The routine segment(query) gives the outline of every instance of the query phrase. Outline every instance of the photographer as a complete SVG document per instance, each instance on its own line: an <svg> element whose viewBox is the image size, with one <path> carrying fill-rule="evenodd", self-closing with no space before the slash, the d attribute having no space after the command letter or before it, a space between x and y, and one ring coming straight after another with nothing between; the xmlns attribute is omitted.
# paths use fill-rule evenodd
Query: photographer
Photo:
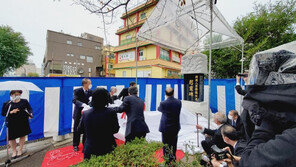
<svg viewBox="0 0 296 167"><path fill-rule="evenodd" d="M201 144L204 150L207 154L207 155L211 155L212 153L212 149L210 148L214 145L216 145L220 148L223 148L227 146L227 145L223 140L221 133L221 129L224 125L226 122L225 114L224 114L221 112L217 112L214 116L214 122L218 125L218 129L213 130L206 128L202 127L202 126L197 124L196 127L197 129L201 130L201 132L207 135L206 139L201 142Z"/></svg>
<svg viewBox="0 0 296 167"><path fill-rule="evenodd" d="M227 125L226 125L222 127L221 131L224 142L232 146L233 147L234 155L239 156L243 153L243 151L245 148L247 144L247 142L242 139L241 140L240 134L236 129L231 126Z"/></svg>
<svg viewBox="0 0 296 167"><path fill-rule="evenodd" d="M250 114L250 119L256 126L251 138L241 156L240 166L250 166L254 167L269 166L296 166L296 139L296 114L295 110L296 106L296 71L296 55L293 53L285 51L279 51L279 52L260 54L260 53L253 56L250 66L250 73L249 80L250 84L247 88L247 93L243 101L243 108Z"/></svg>

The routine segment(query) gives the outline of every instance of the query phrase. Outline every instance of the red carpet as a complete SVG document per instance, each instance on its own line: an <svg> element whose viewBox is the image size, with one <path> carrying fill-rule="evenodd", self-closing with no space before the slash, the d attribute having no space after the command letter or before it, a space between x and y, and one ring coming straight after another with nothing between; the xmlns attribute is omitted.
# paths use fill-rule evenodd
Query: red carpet
<svg viewBox="0 0 296 167"><path fill-rule="evenodd" d="M73 150L73 146L68 146L53 150L47 152L42 163L41 167L64 167L74 165L79 163L83 161L82 144L79 147L80 152L74 152ZM154 153L158 160L158 162L162 162L164 161L162 157L163 156L162 149L159 150ZM177 160L181 159L184 157L184 153L182 151L178 150L176 154L177 154ZM116 140L117 145L125 144L124 143L124 141L120 140Z"/></svg>

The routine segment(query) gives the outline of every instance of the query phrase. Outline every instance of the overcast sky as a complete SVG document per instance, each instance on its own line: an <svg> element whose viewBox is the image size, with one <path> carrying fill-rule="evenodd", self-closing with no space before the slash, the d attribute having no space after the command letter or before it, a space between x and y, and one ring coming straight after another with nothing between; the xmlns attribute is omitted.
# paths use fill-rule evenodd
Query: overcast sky
<svg viewBox="0 0 296 167"><path fill-rule="evenodd" d="M46 31L49 30L59 31L63 30L63 32L73 35L78 36L82 33L85 32L104 37L103 30L98 28L102 26L102 21L97 15L91 14L82 7L74 4L72 0L62 0L58 1L50 0L2 0L0 7L0 25L9 25L16 31L21 32L29 43L29 45L33 54L29 59L33 60L37 67L41 67L46 47ZM218 0L217 6L228 22L232 25L236 18L245 15L253 10L254 2L265 3L269 2L269 0ZM115 46L118 45L118 38L115 34L115 32L123 23L118 16L118 18L115 23L108 27L108 42Z"/></svg>

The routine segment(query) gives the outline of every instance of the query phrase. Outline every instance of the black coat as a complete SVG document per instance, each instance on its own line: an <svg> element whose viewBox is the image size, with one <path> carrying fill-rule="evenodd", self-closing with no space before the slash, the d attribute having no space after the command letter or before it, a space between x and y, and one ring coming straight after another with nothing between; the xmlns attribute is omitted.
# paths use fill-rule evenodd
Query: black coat
<svg viewBox="0 0 296 167"><path fill-rule="evenodd" d="M140 133L148 133L150 132L148 127L145 121L144 114L144 102L136 95L131 95L126 97L125 97L122 104L118 107L115 107L115 112L119 113L126 112L127 118L127 122L125 136L127 136L131 134Z"/></svg>
<svg viewBox="0 0 296 167"><path fill-rule="evenodd" d="M108 153L112 151L116 145L115 139L113 135L114 134L118 132L119 128L117 114L111 111L111 109L105 108L99 110L91 109L83 112L78 128L79 129L77 130L86 135L86 140L84 144L84 154L89 155L103 155Z"/></svg>
<svg viewBox="0 0 296 167"><path fill-rule="evenodd" d="M234 148L233 147L234 153L234 155L238 156L242 156L241 155L246 147L247 145L247 141L246 141L242 139L238 140Z"/></svg>
<svg viewBox="0 0 296 167"><path fill-rule="evenodd" d="M161 102L158 108L158 112L159 110L162 114L161 120L160 122L159 131L165 133L176 133L181 129L180 122L180 113L182 105L181 101L173 97L170 97L165 100L166 101Z"/></svg>
<svg viewBox="0 0 296 167"><path fill-rule="evenodd" d="M227 118L227 123L235 128L237 132L240 132L241 137L245 139L245 132L244 125L242 121L240 116L239 115L236 121L236 125L234 127L232 124L232 120L228 119Z"/></svg>
<svg viewBox="0 0 296 167"><path fill-rule="evenodd" d="M218 146L220 148L224 148L228 146L224 141L222 137L221 130L222 126L225 126L223 125L221 126L217 129L213 130L206 128L205 128L203 133L208 135L211 136L211 142Z"/></svg>
<svg viewBox="0 0 296 167"><path fill-rule="evenodd" d="M86 95L82 87L80 88L78 88L74 90L73 97L73 102L75 105L73 114L73 118L76 119L77 117L80 118L81 116L81 110L83 109L82 105L83 103L87 104L91 101L89 101L89 97L93 96L92 95L92 90L88 90L88 92Z"/></svg>
<svg viewBox="0 0 296 167"><path fill-rule="evenodd" d="M122 96L122 102L126 96L129 96L128 92L128 88L123 88L121 92L119 94L117 98L120 99Z"/></svg>
<svg viewBox="0 0 296 167"><path fill-rule="evenodd" d="M257 167L289 167L296 166L296 157L295 159L296 151L296 128L286 129L282 134L274 135L276 134L272 131L260 127L255 130L252 137L244 151L241 157L241 161L239 162L240 166L245 167L250 167L248 166Z"/></svg>
<svg viewBox="0 0 296 167"><path fill-rule="evenodd" d="M245 96L247 92L247 91L242 89L241 85L236 85L235 88L238 94L241 94L239 95Z"/></svg>

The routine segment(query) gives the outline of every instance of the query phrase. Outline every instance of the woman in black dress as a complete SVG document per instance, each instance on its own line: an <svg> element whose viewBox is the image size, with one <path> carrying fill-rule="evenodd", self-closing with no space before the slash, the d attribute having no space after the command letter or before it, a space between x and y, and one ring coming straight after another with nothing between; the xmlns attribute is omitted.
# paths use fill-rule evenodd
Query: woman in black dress
<svg viewBox="0 0 296 167"><path fill-rule="evenodd" d="M22 151L25 141L25 136L31 133L31 130L29 124L28 117L32 118L32 109L29 103L26 99L21 99L22 90L13 90L11 92L10 91L11 101L6 102L3 104L2 111L2 116L6 116L9 106L10 105L11 105L7 120L8 120L7 127L8 125L8 130L9 140L12 150L12 158L15 158L22 155ZM19 141L19 149L17 152L16 148L17 144L15 139L20 138Z"/></svg>
<svg viewBox="0 0 296 167"><path fill-rule="evenodd" d="M115 138L113 134L117 133L119 129L117 114L107 107L109 102L110 96L107 90L102 88L98 88L94 90L92 96L92 100L91 104L93 108L89 110L84 111L81 118L80 123L78 127L78 130L86 135L86 139L83 150L84 155L84 159L89 159L93 155L97 156L106 154L111 152L116 146Z"/></svg>

